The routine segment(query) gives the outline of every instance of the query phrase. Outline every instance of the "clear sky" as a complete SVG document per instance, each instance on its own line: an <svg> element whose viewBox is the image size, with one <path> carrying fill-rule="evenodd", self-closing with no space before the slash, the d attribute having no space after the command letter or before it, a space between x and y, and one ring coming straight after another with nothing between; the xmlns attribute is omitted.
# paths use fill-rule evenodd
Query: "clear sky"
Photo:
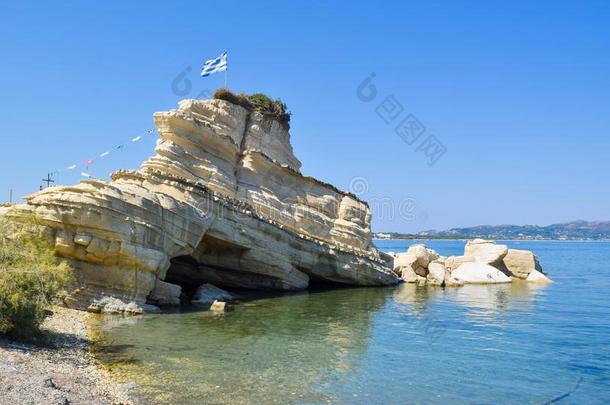
<svg viewBox="0 0 610 405"><path fill-rule="evenodd" d="M297 2L67 2L8 2L2 6L0 30L0 119L2 131L0 197L7 201L12 187L15 200L37 190L46 172L78 163L79 167L56 178L62 185L79 181L84 159L96 158L88 171L103 179L118 168L136 168L152 151L155 139L149 136L134 144L128 140L152 128L152 113L176 107L177 101L223 85L223 74L200 79L198 72L203 61L229 50L229 88L241 92L261 92L284 99L293 113L291 134L295 152L303 163L302 172L356 192L373 203L374 230L405 232L482 224L546 224L577 219L610 219L610 158L610 1L436 2ZM396 125L411 113L427 130L410 145L394 132ZM431 167L420 145L432 134L447 150ZM357 96L357 87L373 71L377 97L367 103ZM388 95L402 106L389 113ZM119 152L112 148L127 141L130 145ZM107 149L113 152L104 159L96 157Z"/></svg>

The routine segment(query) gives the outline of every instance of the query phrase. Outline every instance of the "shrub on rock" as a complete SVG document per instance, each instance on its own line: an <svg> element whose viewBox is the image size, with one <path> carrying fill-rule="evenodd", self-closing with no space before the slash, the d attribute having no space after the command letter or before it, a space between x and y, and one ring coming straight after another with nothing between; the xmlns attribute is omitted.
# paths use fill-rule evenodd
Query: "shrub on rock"
<svg viewBox="0 0 610 405"><path fill-rule="evenodd" d="M274 100L262 93L256 93L251 95L247 95L243 93L236 94L225 88L220 88L215 91L213 98L216 99L221 99L243 107L250 111L256 111L266 116L272 117L281 123L287 131L290 127L291 113L284 102L279 99Z"/></svg>

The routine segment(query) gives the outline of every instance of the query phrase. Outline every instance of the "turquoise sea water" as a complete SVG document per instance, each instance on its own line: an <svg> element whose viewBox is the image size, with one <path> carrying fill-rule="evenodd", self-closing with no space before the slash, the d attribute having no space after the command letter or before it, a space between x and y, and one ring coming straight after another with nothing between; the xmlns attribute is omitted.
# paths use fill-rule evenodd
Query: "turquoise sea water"
<svg viewBox="0 0 610 405"><path fill-rule="evenodd" d="M145 403L253 403L351 403L374 404L435 403L483 404L502 403L564 404L609 403L610 396L610 243L550 242L508 242L509 247L533 250L555 283L542 286L518 284L443 289L406 284L385 288L348 288L279 295L249 295L232 311L222 315L191 311L180 311L135 317L99 317L93 326L100 339L96 356L122 380L135 382L134 392ZM464 245L463 241L426 241L426 245L445 255L462 254ZM404 251L413 241L390 241L376 241L377 246L383 251Z"/></svg>

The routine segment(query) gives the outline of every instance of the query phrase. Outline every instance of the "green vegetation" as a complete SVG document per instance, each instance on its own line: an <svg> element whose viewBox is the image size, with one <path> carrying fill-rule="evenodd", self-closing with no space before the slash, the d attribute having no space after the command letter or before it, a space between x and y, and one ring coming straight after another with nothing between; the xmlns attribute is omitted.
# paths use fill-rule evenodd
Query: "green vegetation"
<svg viewBox="0 0 610 405"><path fill-rule="evenodd" d="M17 339L30 340L38 334L40 326L48 314L48 308L62 291L64 286L71 282L71 270L66 262L57 259L41 227L30 224L19 224L19 226L3 221L0 224L0 334L5 334Z"/></svg>
<svg viewBox="0 0 610 405"><path fill-rule="evenodd" d="M291 114L288 110L286 104L279 99L275 100L272 99L265 94L259 93L248 95L242 93L236 94L225 88L219 88L214 94L214 99L222 99L241 106L250 111L257 111L266 116L271 117L277 120L287 129L289 129Z"/></svg>

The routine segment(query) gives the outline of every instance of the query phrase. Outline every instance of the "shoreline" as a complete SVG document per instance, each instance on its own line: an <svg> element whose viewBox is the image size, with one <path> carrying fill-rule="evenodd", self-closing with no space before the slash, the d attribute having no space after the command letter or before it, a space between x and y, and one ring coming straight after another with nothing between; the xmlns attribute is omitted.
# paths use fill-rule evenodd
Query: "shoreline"
<svg viewBox="0 0 610 405"><path fill-rule="evenodd" d="M53 314L46 319L41 328L50 341L45 345L16 342L0 337L0 389L2 396L0 403L57 404L134 404L129 396L127 387L114 381L109 372L100 367L90 351L92 342L88 333L87 318L90 314L80 311L56 306L52 308Z"/></svg>

